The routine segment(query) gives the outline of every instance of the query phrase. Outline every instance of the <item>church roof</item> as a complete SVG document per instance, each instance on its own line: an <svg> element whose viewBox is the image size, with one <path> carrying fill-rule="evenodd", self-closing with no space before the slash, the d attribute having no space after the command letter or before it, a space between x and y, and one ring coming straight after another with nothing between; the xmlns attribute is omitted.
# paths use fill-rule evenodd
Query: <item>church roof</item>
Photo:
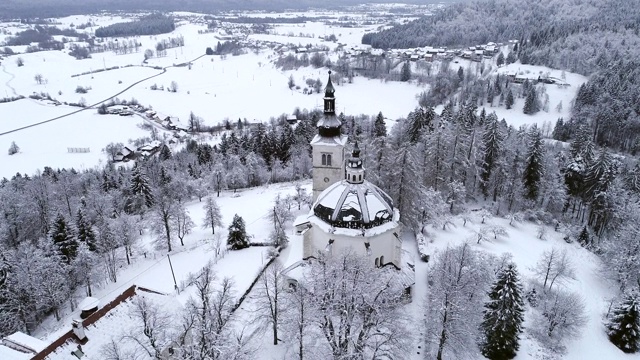
<svg viewBox="0 0 640 360"><path fill-rule="evenodd" d="M342 124L340 120L334 115L326 115L321 117L318 121L317 126L319 128L340 128Z"/></svg>
<svg viewBox="0 0 640 360"><path fill-rule="evenodd" d="M341 135L329 137L322 136L318 134L314 136L314 137L310 143L312 145L339 145L343 146L346 144L348 137L345 135Z"/></svg>
<svg viewBox="0 0 640 360"><path fill-rule="evenodd" d="M389 222L394 221L394 213L393 202L387 194L376 186L366 180L361 183L351 183L346 180L343 180L332 185L321 193L315 203L312 210L314 215L319 219L328 224L336 228L367 229L379 226Z"/></svg>

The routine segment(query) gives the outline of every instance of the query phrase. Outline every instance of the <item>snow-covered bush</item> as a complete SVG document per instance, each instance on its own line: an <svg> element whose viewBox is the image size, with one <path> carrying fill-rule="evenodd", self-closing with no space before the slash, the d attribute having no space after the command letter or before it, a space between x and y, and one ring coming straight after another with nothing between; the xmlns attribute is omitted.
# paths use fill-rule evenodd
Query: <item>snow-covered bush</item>
<svg viewBox="0 0 640 360"><path fill-rule="evenodd" d="M8 155L13 155L18 153L20 149L19 148L15 142L12 142L10 148L8 150Z"/></svg>
<svg viewBox="0 0 640 360"><path fill-rule="evenodd" d="M562 290L560 291L549 291L544 294L540 294L539 304L534 314L532 322L528 329L531 334L538 340L541 345L559 354L564 352L565 349L564 344L567 340L578 337L580 333L587 321L584 302L577 294Z"/></svg>

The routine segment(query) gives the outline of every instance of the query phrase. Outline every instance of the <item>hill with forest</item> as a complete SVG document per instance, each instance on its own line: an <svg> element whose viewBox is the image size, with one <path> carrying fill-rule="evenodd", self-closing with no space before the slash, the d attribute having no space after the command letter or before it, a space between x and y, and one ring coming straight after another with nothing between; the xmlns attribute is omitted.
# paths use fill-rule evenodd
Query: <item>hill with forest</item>
<svg viewBox="0 0 640 360"><path fill-rule="evenodd" d="M617 150L634 153L640 149L640 79L637 60L640 55L640 0L584 0L580 1L554 0L521 1L515 0L479 0L471 2L454 4L431 16L423 18L376 33L364 34L362 42L377 48L405 48L425 46L470 46L490 42L504 42L513 39L521 41L516 55L522 64L541 65L590 76L590 80L579 91L571 119L562 123L557 140L571 140L579 127L589 127L598 145L611 147Z"/></svg>

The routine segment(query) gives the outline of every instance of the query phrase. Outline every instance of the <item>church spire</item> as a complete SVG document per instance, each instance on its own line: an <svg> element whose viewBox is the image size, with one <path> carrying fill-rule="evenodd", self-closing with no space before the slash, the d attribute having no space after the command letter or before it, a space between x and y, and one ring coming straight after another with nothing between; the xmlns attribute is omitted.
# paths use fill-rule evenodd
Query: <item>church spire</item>
<svg viewBox="0 0 640 360"><path fill-rule="evenodd" d="M331 71L329 71L329 75L327 85L325 89L324 104L324 116L318 121L317 125L320 137L331 137L340 136L341 132L341 123L335 114L335 89L331 80Z"/></svg>
<svg viewBox="0 0 640 360"><path fill-rule="evenodd" d="M331 71L329 71L328 81L325 89L324 104L324 111L325 115L335 115L335 89L332 83L331 76Z"/></svg>
<svg viewBox="0 0 640 360"><path fill-rule="evenodd" d="M350 183L355 184L359 184L364 182L365 170L363 166L362 159L360 159L360 151L357 140L353 148L351 157L348 161L346 172L346 180Z"/></svg>

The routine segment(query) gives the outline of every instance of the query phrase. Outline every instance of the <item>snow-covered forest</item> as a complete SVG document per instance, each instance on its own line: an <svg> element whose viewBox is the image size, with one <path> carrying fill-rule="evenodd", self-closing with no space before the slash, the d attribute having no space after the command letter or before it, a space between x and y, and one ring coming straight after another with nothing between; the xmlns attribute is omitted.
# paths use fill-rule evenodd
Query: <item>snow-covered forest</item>
<svg viewBox="0 0 640 360"><path fill-rule="evenodd" d="M476 1L447 6L432 16L364 35L362 42L382 49L424 46L470 46L491 41L516 40L475 64L460 57L431 63L371 55L338 54L321 47L311 56L288 51L271 58L274 71L284 71L276 82L294 94L296 70L307 71L305 94L320 97L324 70L332 69L338 97L358 73L385 81L421 85L414 110L397 119L386 118L372 102L370 115L337 112L349 147L358 142L368 179L389 195L399 210L405 234L417 243L416 280L427 291L414 295L412 305L395 291L393 282L370 261L350 254L312 265L303 286L284 290L281 264L274 260L287 244L294 215L312 207L305 187L313 169L310 144L323 111L295 108L295 126L285 117L229 121L214 127L191 113L185 137L170 143L155 132L155 140L162 142L157 154L125 163L111 161L124 144L108 144L103 164L83 169L46 167L35 173L21 173L0 180L0 337L19 331L34 333L47 321L59 320L77 308L79 300L115 283L142 257L174 255L197 226L214 236L215 254L269 246L267 264L241 264L248 267L264 268L238 317L238 296L232 280L218 278L213 261L183 280L176 290L190 288L192 298L183 297L180 311L165 311L140 298L130 303L133 332L102 351L106 358L160 358L167 346L181 359L257 359L255 332L261 332L267 343L286 348L286 358L467 358L512 359L562 357L587 329L613 343L603 353L640 351L640 166L636 157L640 145L639 108L640 74L637 64L640 0L518 2L514 0ZM222 192L230 197L285 182L293 195L277 197L266 216L274 228L251 238L241 215L229 216L216 200ZM596 273L603 283L613 284L607 298L579 281ZM522 261L530 239L502 241L518 230L537 240L535 258ZM565 102L553 97L581 79L574 101ZM537 114L559 115L556 124L536 124ZM542 81L551 70L561 73L556 87ZM8 152L15 158L21 156L21 143L12 142ZM509 118L516 112L532 121L524 126ZM547 66L547 74L528 74L533 65ZM222 212L228 225L228 239L221 239ZM187 210L197 204L205 216L197 219ZM493 255L486 244L502 246L507 250ZM461 242L457 234L464 229L473 235ZM139 246L143 237L151 240L153 248ZM242 198L242 207L253 207L252 198ZM514 64L525 69L514 75L509 71ZM515 82L519 75L530 75L526 80ZM151 137L133 142L147 145Z"/></svg>

